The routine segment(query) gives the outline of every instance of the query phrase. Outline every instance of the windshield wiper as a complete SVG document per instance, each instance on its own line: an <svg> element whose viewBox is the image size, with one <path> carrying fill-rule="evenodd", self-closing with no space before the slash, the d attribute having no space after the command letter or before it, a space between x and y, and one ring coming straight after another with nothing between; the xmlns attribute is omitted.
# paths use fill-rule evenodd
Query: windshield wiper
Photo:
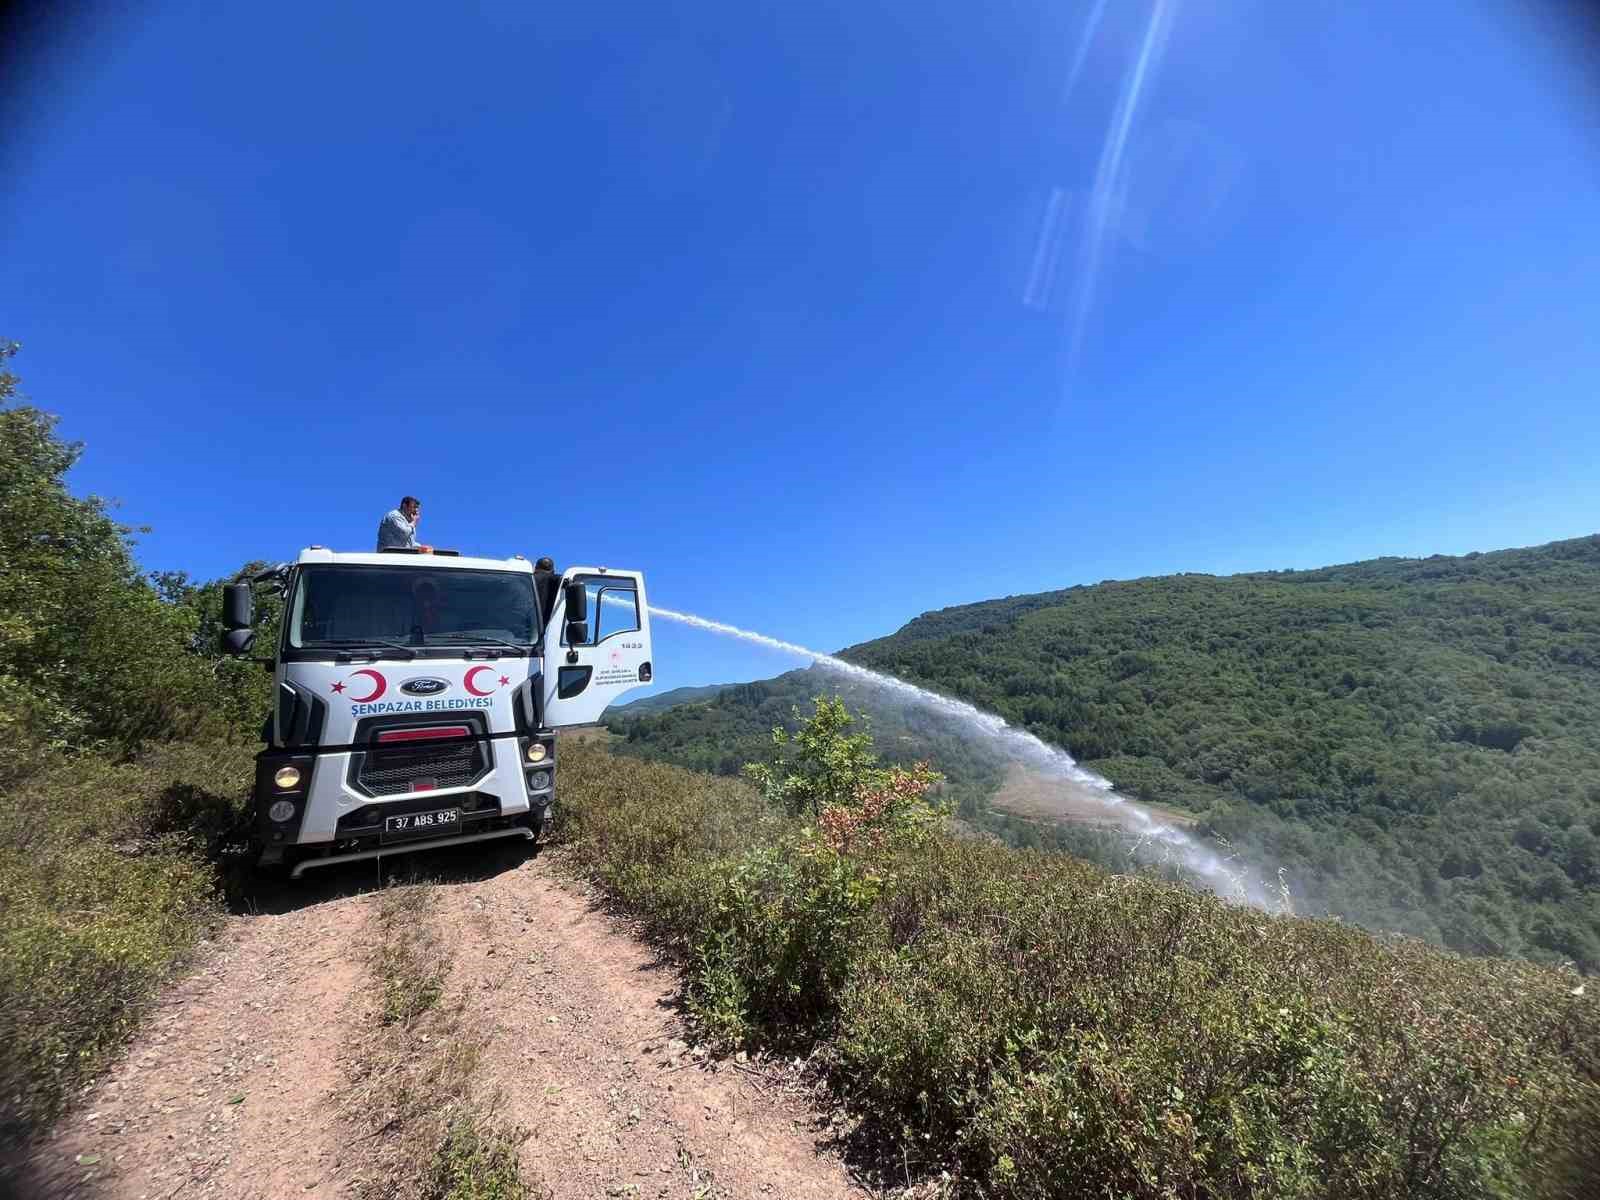
<svg viewBox="0 0 1600 1200"><path fill-rule="evenodd" d="M429 645L448 645L464 644L474 649L481 645L503 648L525 656L529 651L529 645L490 635L466 634L454 634L432 635Z"/></svg>
<svg viewBox="0 0 1600 1200"><path fill-rule="evenodd" d="M324 642L310 648L321 649L326 648L339 650L336 661L350 661L358 653L369 653L377 656L380 649L387 649L395 652L407 660L413 660L416 656L415 648L383 639L366 639L358 641Z"/></svg>

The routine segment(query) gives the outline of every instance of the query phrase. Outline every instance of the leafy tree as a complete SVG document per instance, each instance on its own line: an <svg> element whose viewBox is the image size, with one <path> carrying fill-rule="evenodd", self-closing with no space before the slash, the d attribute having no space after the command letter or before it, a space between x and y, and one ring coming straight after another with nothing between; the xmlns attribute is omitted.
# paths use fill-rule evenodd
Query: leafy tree
<svg viewBox="0 0 1600 1200"><path fill-rule="evenodd" d="M797 707L793 717L802 724L796 733L778 725L771 730L772 763L750 763L744 770L771 804L793 814L807 813L817 818L826 806L849 805L860 788L883 785L889 775L878 763L869 730L847 733L853 721L841 698L816 696L812 716L803 720Z"/></svg>
<svg viewBox="0 0 1600 1200"><path fill-rule="evenodd" d="M131 553L133 530L115 520L106 499L71 495L65 479L82 448L57 436L55 417L21 401L17 377L5 367L19 347L0 342L0 782L37 767L41 752L77 747L98 747L121 751L176 733L230 730L253 700L242 700L234 667L223 664L200 638L204 618L186 581L168 575L153 583L142 575Z"/></svg>
<svg viewBox="0 0 1600 1200"><path fill-rule="evenodd" d="M779 724L770 731L771 761L746 763L744 773L757 785L768 804L792 816L810 816L821 828L824 841L832 851L843 853L881 848L887 841L916 840L930 831L943 815L927 802L927 793L943 779L927 762L918 762L909 768L881 765L864 714L859 732L849 732L854 722L841 696L814 696L812 713L806 717L796 705L791 714L798 727L794 732Z"/></svg>
<svg viewBox="0 0 1600 1200"><path fill-rule="evenodd" d="M255 589L257 657L234 657L218 654L219 639L224 630L222 619L222 590L229 579L195 583L183 571L152 575L152 583L169 603L182 609L194 628L189 640L190 652L206 660L214 685L211 693L215 710L231 729L253 737L271 705L273 682L262 655L276 645L282 614L282 597L268 588ZM272 565L258 559L243 565L235 577L247 578Z"/></svg>

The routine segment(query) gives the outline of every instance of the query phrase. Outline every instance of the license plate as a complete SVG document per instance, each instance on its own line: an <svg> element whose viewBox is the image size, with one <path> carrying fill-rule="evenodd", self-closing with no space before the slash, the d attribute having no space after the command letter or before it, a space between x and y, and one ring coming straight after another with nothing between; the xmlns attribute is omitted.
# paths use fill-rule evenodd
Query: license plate
<svg viewBox="0 0 1600 1200"><path fill-rule="evenodd" d="M418 836L445 835L459 832L461 827L461 812L459 808L453 808L426 812L392 815L385 818L384 838L402 838Z"/></svg>

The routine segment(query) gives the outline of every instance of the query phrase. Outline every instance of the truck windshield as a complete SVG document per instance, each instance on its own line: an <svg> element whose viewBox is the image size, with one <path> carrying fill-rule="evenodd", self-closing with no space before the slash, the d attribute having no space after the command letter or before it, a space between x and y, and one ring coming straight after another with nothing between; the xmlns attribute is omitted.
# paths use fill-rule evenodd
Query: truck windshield
<svg viewBox="0 0 1600 1200"><path fill-rule="evenodd" d="M531 574L464 569L335 565L301 567L291 604L287 643L295 649L396 642L408 646L469 644L475 639L520 647L535 644L539 636L537 608Z"/></svg>

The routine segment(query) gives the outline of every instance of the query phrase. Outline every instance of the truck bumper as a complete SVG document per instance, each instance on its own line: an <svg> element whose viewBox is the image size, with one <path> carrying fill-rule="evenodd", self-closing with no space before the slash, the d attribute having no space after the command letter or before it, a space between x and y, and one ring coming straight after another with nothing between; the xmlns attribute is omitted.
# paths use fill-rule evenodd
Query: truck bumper
<svg viewBox="0 0 1600 1200"><path fill-rule="evenodd" d="M526 841L533 841L536 835L533 829L526 826L508 828L428 840L397 843L360 851L309 858L299 861L291 870L291 878L299 879L307 870L410 852L510 838L520 838Z"/></svg>

